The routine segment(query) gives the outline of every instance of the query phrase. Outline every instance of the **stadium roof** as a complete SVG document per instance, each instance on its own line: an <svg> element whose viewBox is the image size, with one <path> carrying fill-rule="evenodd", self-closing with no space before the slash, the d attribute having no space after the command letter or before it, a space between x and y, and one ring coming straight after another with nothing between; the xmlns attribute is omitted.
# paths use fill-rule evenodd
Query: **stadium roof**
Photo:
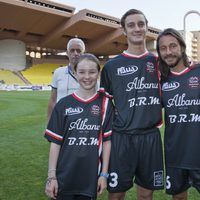
<svg viewBox="0 0 200 200"><path fill-rule="evenodd" d="M84 40L86 44L87 51L98 55L114 55L119 53L123 50L127 48L127 43L119 24L120 19L100 13L91 10L85 9L75 13L75 8L73 7L45 0L0 0L0 40L5 39L13 39L20 40L26 43L27 50L31 50L45 52L54 52L66 50L66 44L69 39L76 36ZM149 27L147 35L147 41L153 40L157 37L159 30L155 28Z"/></svg>

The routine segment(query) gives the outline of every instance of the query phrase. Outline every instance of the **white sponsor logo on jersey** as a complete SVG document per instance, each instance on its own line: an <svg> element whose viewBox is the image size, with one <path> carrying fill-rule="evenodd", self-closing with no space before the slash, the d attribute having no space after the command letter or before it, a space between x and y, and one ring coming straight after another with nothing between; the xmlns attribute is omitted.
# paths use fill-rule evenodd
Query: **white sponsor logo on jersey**
<svg viewBox="0 0 200 200"><path fill-rule="evenodd" d="M193 113L185 114L181 113L183 114L174 115L170 115L168 116L169 120L169 121L171 124L174 123L199 123L200 121L200 115L198 114Z"/></svg>
<svg viewBox="0 0 200 200"><path fill-rule="evenodd" d="M98 139L93 137L88 138L86 137L77 137L79 138L74 137L70 137L68 138L69 142L68 144L71 146L72 145L80 146L82 145L86 146L86 145L90 146L88 145L93 146L91 145L96 146L98 145Z"/></svg>
<svg viewBox="0 0 200 200"><path fill-rule="evenodd" d="M178 107L191 106L200 105L200 99L187 99L186 94L184 93L181 95L178 94L176 95L172 98L168 100L168 104L167 105L168 108L173 106Z"/></svg>
<svg viewBox="0 0 200 200"><path fill-rule="evenodd" d="M134 106L144 106L155 105L159 105L160 103L160 99L158 97L150 96L148 97L141 97L133 98L128 100L129 104L129 106L130 108Z"/></svg>
<svg viewBox="0 0 200 200"><path fill-rule="evenodd" d="M77 129L78 130L100 130L100 125L88 124L87 125L88 119L89 118L83 119L79 118L81 119L76 120L78 121L72 122L70 123L69 130Z"/></svg>
<svg viewBox="0 0 200 200"><path fill-rule="evenodd" d="M76 108L69 107L71 108L67 108L65 111L65 114L68 115L74 115L79 114L83 112L83 108L79 107L74 107Z"/></svg>
<svg viewBox="0 0 200 200"><path fill-rule="evenodd" d="M156 88L157 89L158 87L158 83L145 83L145 78L143 77L142 76L140 80L137 76L133 81L128 83L127 86L127 87L126 91L130 91L134 89L149 89L154 88L152 89Z"/></svg>
<svg viewBox="0 0 200 200"><path fill-rule="evenodd" d="M165 91L169 91L177 89L180 85L178 82L173 82L171 83L164 83L162 87L162 90Z"/></svg>
<svg viewBox="0 0 200 200"><path fill-rule="evenodd" d="M122 76L123 76L135 73L137 70L138 72L138 67L133 65L129 65L127 66L123 66L117 69L117 75Z"/></svg>

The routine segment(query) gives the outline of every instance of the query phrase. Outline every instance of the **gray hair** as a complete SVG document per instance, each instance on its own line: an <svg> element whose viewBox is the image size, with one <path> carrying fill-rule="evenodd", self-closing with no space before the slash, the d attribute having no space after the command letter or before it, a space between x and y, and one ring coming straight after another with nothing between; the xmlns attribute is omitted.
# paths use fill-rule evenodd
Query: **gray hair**
<svg viewBox="0 0 200 200"><path fill-rule="evenodd" d="M76 42L80 44L82 48L82 53L85 52L85 45L83 41L84 40L82 40L78 38L73 38L71 39L70 39L67 45L67 51L69 51L70 47L73 42Z"/></svg>

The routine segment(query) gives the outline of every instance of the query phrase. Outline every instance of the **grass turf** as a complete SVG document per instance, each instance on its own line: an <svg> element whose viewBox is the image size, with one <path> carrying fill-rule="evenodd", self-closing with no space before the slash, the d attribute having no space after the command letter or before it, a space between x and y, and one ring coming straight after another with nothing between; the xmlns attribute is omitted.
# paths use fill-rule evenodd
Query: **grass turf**
<svg viewBox="0 0 200 200"><path fill-rule="evenodd" d="M44 200L48 199L43 192L47 174L48 156L49 146L48 142L44 139L43 135L46 124L47 103L50 93L37 91L30 92L28 91L24 92L14 91L0 91L0 134L1 138L0 147L0 181L1 179L0 188L0 200ZM154 193L154 200L171 200L170 196L167 196L164 191L159 191ZM189 200L200 200L200 194L193 188L189 190ZM136 199L135 188L134 188L127 192L126 200L132 200ZM106 192L97 200L107 200L107 194Z"/></svg>

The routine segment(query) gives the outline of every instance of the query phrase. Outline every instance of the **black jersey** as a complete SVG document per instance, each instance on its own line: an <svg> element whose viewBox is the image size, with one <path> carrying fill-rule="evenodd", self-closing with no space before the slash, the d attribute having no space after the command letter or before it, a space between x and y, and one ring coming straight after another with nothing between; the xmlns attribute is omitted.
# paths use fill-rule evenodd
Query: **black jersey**
<svg viewBox="0 0 200 200"><path fill-rule="evenodd" d="M165 110L165 139L164 137L165 148L166 162L168 166L175 167L187 168L192 169L200 169L200 154L199 156L200 148L200 65L194 65L178 74L170 73L169 77L161 82L162 86L163 98L163 103Z"/></svg>
<svg viewBox="0 0 200 200"><path fill-rule="evenodd" d="M102 145L103 141L110 140L111 135L112 117L112 104L108 97L100 93L98 93L93 97L87 100L83 100L74 93L73 94L63 98L57 103L52 113L52 115L45 132L45 136L48 140L57 144L61 145L61 148L58 160L56 173L58 181L60 194L72 194L70 195L78 194L92 197L96 197L97 181L98 175L101 169L101 165Z"/></svg>
<svg viewBox="0 0 200 200"><path fill-rule="evenodd" d="M106 91L113 97L116 110L116 115L114 120L113 129L118 132L124 133L131 134L137 133L144 130L153 128L157 126L162 122L161 107L160 97L159 76L157 68L157 57L150 53L146 52L146 53L140 56L133 56L126 53L121 54L106 63L102 71L101 80L101 89Z"/></svg>

